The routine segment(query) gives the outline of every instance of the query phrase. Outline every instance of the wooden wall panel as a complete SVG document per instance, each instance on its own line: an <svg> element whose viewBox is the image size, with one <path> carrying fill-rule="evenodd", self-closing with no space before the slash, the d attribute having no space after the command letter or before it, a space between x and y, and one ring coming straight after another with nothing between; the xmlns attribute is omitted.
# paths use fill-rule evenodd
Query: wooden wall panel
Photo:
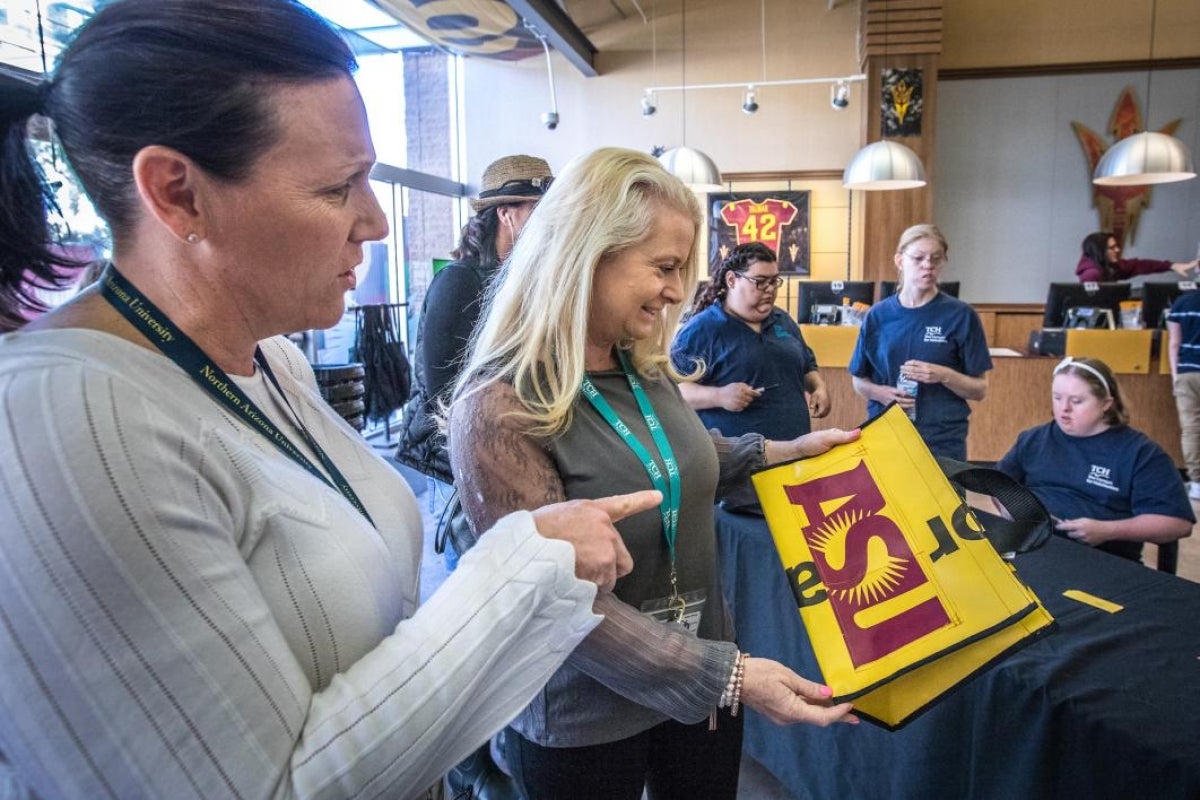
<svg viewBox="0 0 1200 800"><path fill-rule="evenodd" d="M1007 452L1021 431L1051 420L1050 389L1053 369L1060 359L1049 357L1010 357L994 359L995 369L990 373L988 396L984 401L973 404L968 444L968 457L973 460L997 461ZM1121 375L1119 381L1131 414L1131 424L1162 446L1178 467L1183 465L1180 443L1180 432L1169 377L1153 369L1149 375ZM822 420L814 420L814 429L855 427L866 420L866 401L853 392L852 380L847 370L822 367L821 373L829 390L832 408L830 416Z"/></svg>

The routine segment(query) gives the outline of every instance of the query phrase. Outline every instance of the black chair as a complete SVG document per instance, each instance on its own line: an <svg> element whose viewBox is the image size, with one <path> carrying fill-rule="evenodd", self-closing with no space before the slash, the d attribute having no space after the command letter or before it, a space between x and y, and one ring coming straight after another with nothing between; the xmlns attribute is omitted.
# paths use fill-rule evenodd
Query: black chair
<svg viewBox="0 0 1200 800"><path fill-rule="evenodd" d="M1157 560L1157 570L1165 572L1174 575L1177 571L1179 548L1179 541L1172 541L1172 542L1158 545Z"/></svg>

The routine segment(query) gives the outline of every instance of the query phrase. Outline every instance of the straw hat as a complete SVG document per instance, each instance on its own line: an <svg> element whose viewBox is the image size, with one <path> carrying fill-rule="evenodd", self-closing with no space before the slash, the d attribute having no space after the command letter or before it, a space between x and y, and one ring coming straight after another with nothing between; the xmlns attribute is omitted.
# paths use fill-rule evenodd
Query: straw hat
<svg viewBox="0 0 1200 800"><path fill-rule="evenodd" d="M472 207L478 213L495 206L538 200L550 186L553 176L548 163L543 159L526 155L514 155L501 158L492 163L483 172L480 191L476 199L471 200Z"/></svg>

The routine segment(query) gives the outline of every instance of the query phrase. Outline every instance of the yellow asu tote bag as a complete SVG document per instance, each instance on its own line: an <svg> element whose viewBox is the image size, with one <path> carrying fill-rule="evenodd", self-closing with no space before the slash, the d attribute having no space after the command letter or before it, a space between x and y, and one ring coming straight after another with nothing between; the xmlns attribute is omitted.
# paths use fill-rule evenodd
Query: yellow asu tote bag
<svg viewBox="0 0 1200 800"><path fill-rule="evenodd" d="M815 457L778 465L754 475L752 479L825 682L833 688L835 702L852 701L858 714L889 729L897 729L945 693L1052 626L1053 619L986 538L978 518L959 496L903 411L895 405L864 426L859 440Z"/></svg>

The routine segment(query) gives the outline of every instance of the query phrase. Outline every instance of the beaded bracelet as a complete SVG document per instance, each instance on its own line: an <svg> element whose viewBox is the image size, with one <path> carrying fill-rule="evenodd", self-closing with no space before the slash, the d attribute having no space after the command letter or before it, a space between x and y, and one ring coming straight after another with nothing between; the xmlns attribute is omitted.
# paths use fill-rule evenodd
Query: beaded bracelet
<svg viewBox="0 0 1200 800"><path fill-rule="evenodd" d="M733 707L732 715L736 716L736 710L739 706L744 668L744 660L748 655L739 651L735 658L728 681L718 701L717 709ZM716 730L716 721L717 713L715 709L709 716L709 731Z"/></svg>
<svg viewBox="0 0 1200 800"><path fill-rule="evenodd" d="M749 653L739 652L735 670L735 684L731 700L731 716L736 717L739 710L744 677L745 662L749 655Z"/></svg>
<svg viewBox="0 0 1200 800"><path fill-rule="evenodd" d="M738 666L742 655L740 651L735 657L727 683L721 694L718 704L718 708L728 708L731 704L732 698L736 685L736 678Z"/></svg>

